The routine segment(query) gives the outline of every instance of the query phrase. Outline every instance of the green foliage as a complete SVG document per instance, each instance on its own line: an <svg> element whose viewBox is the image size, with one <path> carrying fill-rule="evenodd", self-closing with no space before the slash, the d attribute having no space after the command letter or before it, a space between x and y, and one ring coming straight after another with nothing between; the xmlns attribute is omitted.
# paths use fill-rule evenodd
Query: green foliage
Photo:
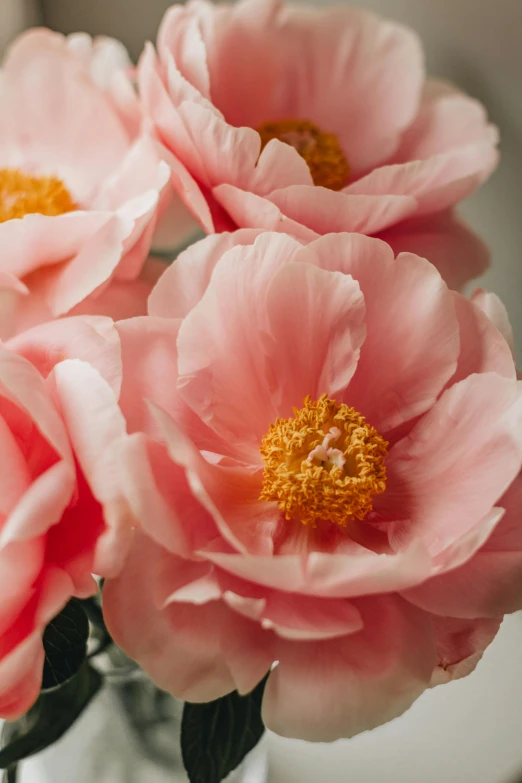
<svg viewBox="0 0 522 783"><path fill-rule="evenodd" d="M48 625L43 636L43 642L45 654L42 688L44 690L58 686L65 682L76 674L84 662L87 654L87 643L89 636L89 622L81 602L73 598L64 608Z"/></svg>
<svg viewBox="0 0 522 783"><path fill-rule="evenodd" d="M191 783L220 783L241 763L244 758L258 743L265 731L261 716L261 704L266 678L249 695L241 696L235 692L215 701L205 704L186 704L183 713L181 739L183 762Z"/></svg>

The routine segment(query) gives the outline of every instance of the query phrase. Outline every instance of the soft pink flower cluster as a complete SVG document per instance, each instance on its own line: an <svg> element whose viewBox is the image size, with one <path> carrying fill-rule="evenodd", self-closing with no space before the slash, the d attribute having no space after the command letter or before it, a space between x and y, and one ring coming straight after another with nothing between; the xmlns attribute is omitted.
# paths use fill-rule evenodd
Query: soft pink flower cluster
<svg viewBox="0 0 522 783"><path fill-rule="evenodd" d="M508 317L498 298L480 289L471 299L457 292L488 265L487 250L454 213L455 205L483 182L495 167L497 134L480 104L445 83L425 82L421 46L412 31L354 8L307 9L267 0L245 0L232 7L193 0L167 12L155 48L148 44L136 71L116 41L32 30L15 42L4 63L0 85L0 479L0 717L15 718L31 707L41 687L44 627L72 596L86 597L98 590L93 574L105 577L104 614L113 638L165 690L190 701L209 701L234 690L249 693L269 671L262 714L268 728L286 736L322 741L351 736L402 714L426 688L469 674L494 637L504 614L522 608L522 390L516 375ZM168 269L150 255L160 237L186 238L192 227L191 212L209 236L185 250Z"/></svg>

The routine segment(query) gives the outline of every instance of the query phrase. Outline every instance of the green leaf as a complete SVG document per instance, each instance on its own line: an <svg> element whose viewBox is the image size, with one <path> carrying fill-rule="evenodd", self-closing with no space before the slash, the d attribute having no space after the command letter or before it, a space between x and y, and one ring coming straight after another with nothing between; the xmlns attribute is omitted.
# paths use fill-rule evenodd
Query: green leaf
<svg viewBox="0 0 522 783"><path fill-rule="evenodd" d="M18 765L14 765L5 770L3 778L3 783L17 783L18 777Z"/></svg>
<svg viewBox="0 0 522 783"><path fill-rule="evenodd" d="M261 703L266 681L266 677L251 694L241 697L236 691L216 701L205 704L186 704L183 713L181 735L181 745L183 762L191 783L220 783L241 763L244 758L258 743L265 731L261 716Z"/></svg>
<svg viewBox="0 0 522 783"><path fill-rule="evenodd" d="M6 769L26 758L41 751L59 740L80 715L100 688L103 682L100 674L88 665L84 665L75 676L62 685L52 690L42 692L34 705L27 714L17 721L5 723L2 738L2 746L0 750L0 769Z"/></svg>
<svg viewBox="0 0 522 783"><path fill-rule="evenodd" d="M75 675L85 660L87 652L87 643L89 635L89 622L81 602L73 598L64 608L47 626L43 636L43 642L45 654L42 689L52 688L62 684Z"/></svg>

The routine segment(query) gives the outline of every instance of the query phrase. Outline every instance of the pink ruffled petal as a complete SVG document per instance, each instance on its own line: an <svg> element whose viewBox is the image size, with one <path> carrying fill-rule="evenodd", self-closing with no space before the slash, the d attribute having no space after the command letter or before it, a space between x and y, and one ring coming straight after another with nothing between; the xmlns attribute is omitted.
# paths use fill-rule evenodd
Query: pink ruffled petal
<svg viewBox="0 0 522 783"><path fill-rule="evenodd" d="M40 634L35 632L6 656L0 660L0 716L6 720L15 720L27 712L36 700L41 688L43 664L45 656Z"/></svg>
<svg viewBox="0 0 522 783"><path fill-rule="evenodd" d="M254 463L259 462L258 450L260 442L271 422L281 415L292 415L292 405L300 406L308 393L317 398L326 391L334 395L346 386L356 366L360 346L364 338L364 306L358 286L347 276L323 271L306 264L288 264L300 245L281 235L266 235L259 238L252 247L229 251L216 268L206 294L182 324L178 341L180 377L178 386L184 399L201 417L226 440L239 444ZM300 316L297 326L289 317L289 302L298 301ZM267 394L265 376L267 372L272 379L273 393ZM231 286L241 289L241 294L234 299L230 298ZM212 378L213 398L208 398L208 378ZM256 355L264 357L261 366L254 365ZM225 301L228 311L226 320L221 316ZM263 265L256 265L257 255L263 256ZM230 310L231 302L238 306L235 314ZM287 267L275 274L281 264ZM220 399L219 409L214 399Z"/></svg>
<svg viewBox="0 0 522 783"><path fill-rule="evenodd" d="M77 360L66 360L56 366L54 374L60 407L75 454L93 492L99 501L103 503L112 500L118 491L118 465L115 456L115 448L126 435L126 423L113 391L99 373L88 362Z"/></svg>
<svg viewBox="0 0 522 783"><path fill-rule="evenodd" d="M308 553L277 555L270 557L230 553L221 551L212 546L206 547L199 554L234 576L277 590L324 598L348 598L396 591L417 584L428 576L432 569L431 561L421 543L416 543L398 553L377 554L361 547L352 554L312 552ZM302 524L289 522L286 524Z"/></svg>
<svg viewBox="0 0 522 783"><path fill-rule="evenodd" d="M129 432L143 432L154 438L161 439L162 433L148 403L152 402L165 411L182 426L185 432L199 448L218 453L234 455L234 444L229 444L220 438L194 413L177 393L178 366L177 357L177 340L179 328L179 320L150 317L120 322L117 327L121 340L122 359L124 368L122 386L119 403L126 419Z"/></svg>
<svg viewBox="0 0 522 783"><path fill-rule="evenodd" d="M269 595L261 615L261 624L264 629L273 630L280 638L292 641L327 640L361 632L363 626L362 616L356 606L348 601L342 600L335 601L313 597L306 597L274 592Z"/></svg>
<svg viewBox="0 0 522 783"><path fill-rule="evenodd" d="M111 278L121 260L126 240L133 228L133 223L114 215L107 220L100 230L87 239L85 243L78 251L73 259L67 265L54 265L33 275L30 286L41 290L50 308L55 316L63 315Z"/></svg>
<svg viewBox="0 0 522 783"><path fill-rule="evenodd" d="M368 175L347 187L343 192L352 195L389 197L393 195L414 197L417 202L416 215L421 216L448 209L469 195L487 179L496 167L498 162L498 151L487 141L482 141L474 144L468 143L464 146L431 157L426 160L415 160L405 163L385 166L375 169Z"/></svg>
<svg viewBox="0 0 522 783"><path fill-rule="evenodd" d="M9 467L0 472L0 515L7 516L11 512L30 485L32 477L26 462L25 456L22 452L13 434L4 419L0 415L0 464Z"/></svg>
<svg viewBox="0 0 522 783"><path fill-rule="evenodd" d="M70 311L70 315L108 316L115 321L143 316L147 314L148 299L157 281L167 268L166 263L149 258L145 263L140 275L136 280L112 280L96 292L85 299Z"/></svg>
<svg viewBox="0 0 522 783"><path fill-rule="evenodd" d="M96 369L111 386L115 394L119 394L122 374L120 341L118 333L112 320L101 316L88 315L72 317L43 324L22 333L8 342L8 347L19 355L24 357L46 378L58 363L68 359L81 359Z"/></svg>
<svg viewBox="0 0 522 783"><path fill-rule="evenodd" d="M158 33L158 49L160 56L164 53L172 52L175 58L176 64L184 78L188 81L203 95L209 97L209 78L205 47L197 17L190 14L190 8L172 7L166 13L161 23Z"/></svg>
<svg viewBox="0 0 522 783"><path fill-rule="evenodd" d="M101 181L112 172L126 153L129 143L127 133L107 96L86 76L80 62L68 51L65 38L49 31L33 30L20 37L11 49L4 64L4 81L8 94L4 99L4 110L12 113L19 137L23 139L25 162L41 171L57 176L65 181L77 201L84 204ZM91 121L96 116L95 128Z"/></svg>
<svg viewBox="0 0 522 783"><path fill-rule="evenodd" d="M154 584L150 570L156 560L157 548L149 538L138 537L121 575L105 584L103 600L105 620L116 643L144 668L159 687L191 702L210 701L234 690L235 684L221 650L219 629L228 610L218 602L200 606L172 604L162 610L154 602Z"/></svg>
<svg viewBox="0 0 522 783"><path fill-rule="evenodd" d="M317 238L318 233L295 220L285 215L279 207L271 201L228 184L223 184L214 188L212 193L215 198L239 227L252 228L261 228L267 231L281 232L295 237L301 241L307 242Z"/></svg>
<svg viewBox="0 0 522 783"><path fill-rule="evenodd" d="M490 321L503 336L512 354L514 354L514 336L513 331L506 308L499 297L493 293L481 288L477 288L473 293L471 299L474 305L484 312Z"/></svg>
<svg viewBox="0 0 522 783"><path fill-rule="evenodd" d="M420 110L414 121L403 136L400 148L394 156L394 162L405 162L409 160L425 160L432 156L474 143L488 141L493 148L498 140L498 130L488 123L486 111L480 102L465 95L449 84L430 79L426 84Z"/></svg>
<svg viewBox="0 0 522 783"><path fill-rule="evenodd" d="M214 220L208 203L202 191L200 186L182 163L173 154L163 147L162 150L162 156L169 165L171 170L171 183L175 192L189 212L193 215L207 233L213 233L215 229Z"/></svg>
<svg viewBox="0 0 522 783"><path fill-rule="evenodd" d="M322 187L302 185L294 185L272 192L267 197L287 218L319 234L342 232L351 232L371 235L380 232L415 213L417 204L413 196L407 193L366 194L360 195L344 191L335 191ZM221 187L216 190L222 193ZM221 202L223 197L217 196Z"/></svg>
<svg viewBox="0 0 522 783"><path fill-rule="evenodd" d="M312 186L313 182L309 167L305 161L291 145L282 142L277 139L273 139L264 148L249 181L249 189L261 196L268 196L272 191L294 185Z"/></svg>
<svg viewBox="0 0 522 783"><path fill-rule="evenodd" d="M453 212L449 211L416 220L407 221L380 234L381 238L391 246L396 255L403 252L410 252L427 259L435 266L448 286L457 291L461 291L468 282L483 275L490 266L490 251L483 241L471 231L461 218Z"/></svg>
<svg viewBox="0 0 522 783"><path fill-rule="evenodd" d="M167 550L183 557L190 557L194 551L216 539L219 535L214 520L192 491L183 468L172 462L166 448L140 434L131 435L120 455L122 491L140 528Z"/></svg>
<svg viewBox="0 0 522 783"><path fill-rule="evenodd" d="M59 523L63 514L73 498L76 487L76 477L73 465L65 461L59 461L35 479L27 489L9 516L0 536L0 545L4 546L11 541L25 541L44 534L54 525Z"/></svg>
<svg viewBox="0 0 522 783"><path fill-rule="evenodd" d="M225 541L236 551L261 555L271 555L273 551L273 537L279 522L279 511L270 504L259 500L261 490L262 476L261 469L253 471L243 467L217 465L207 461L178 428L174 421L163 411L153 407L171 458L177 464L185 469L188 482L194 495L213 518L217 529Z"/></svg>
<svg viewBox="0 0 522 783"><path fill-rule="evenodd" d="M133 223L133 230L126 240L125 247L126 254L117 271L117 277L121 279L133 279L137 277L149 252L152 236L157 221L159 200L171 177L170 166L161 159L159 151L154 141L148 135L142 135L137 139L120 166L109 179L104 182L93 204L94 209L116 211L122 219Z"/></svg>
<svg viewBox="0 0 522 783"><path fill-rule="evenodd" d="M38 214L30 214L21 219L6 221L0 224L0 239L2 246L2 270L18 278L23 278L41 267L56 265L74 258L88 241L106 226L111 217L108 212L96 212L74 211L65 214L51 217Z"/></svg>
<svg viewBox="0 0 522 783"><path fill-rule="evenodd" d="M522 480L519 475L499 502L499 506L505 508L505 513L476 554L459 568L431 579L424 584L405 593L405 597L416 605L439 615L449 614L454 617L469 618L482 617L497 618L522 609Z"/></svg>
<svg viewBox="0 0 522 783"><path fill-rule="evenodd" d="M39 432L56 453L67 460L71 460L71 452L65 428L57 410L52 403L45 381L40 374L27 360L0 345L0 394L19 408L27 413L36 426Z"/></svg>
<svg viewBox="0 0 522 783"><path fill-rule="evenodd" d="M455 374L451 380L452 384L464 379L475 373L481 373L494 372L504 377L513 379L517 377L511 350L504 336L487 316L476 304L458 293L453 295L460 327L460 336L461 348L457 368Z"/></svg>
<svg viewBox="0 0 522 783"><path fill-rule="evenodd" d="M202 298L209 284L215 267L224 253L238 245L252 245L262 231L253 229L245 229L233 232L211 235L192 245L177 257L175 263L168 267L156 285L149 299L149 315L167 318L184 318Z"/></svg>
<svg viewBox="0 0 522 783"><path fill-rule="evenodd" d="M223 182L229 182L241 188L248 187L251 178L260 155L261 141L259 134L251 128L235 128L216 115L216 113L195 102L181 104L179 111L188 132L203 162L203 170L196 174L207 187L211 188Z"/></svg>
<svg viewBox="0 0 522 783"><path fill-rule="evenodd" d="M429 616L417 610L412 612L406 603L392 596L360 600L357 605L363 615L364 628L360 633L336 640L307 643L279 642L277 649L279 663L270 674L263 699L263 718L266 726L281 736L317 741L331 741L344 737L350 737L393 719L406 711L428 686L435 662L435 645Z"/></svg>
<svg viewBox="0 0 522 783"><path fill-rule="evenodd" d="M497 619L478 619L469 621L457 619L450 617L433 618L437 647L437 666L432 676L431 687L464 677L473 672L487 647L494 639L498 631L501 621Z"/></svg>
<svg viewBox="0 0 522 783"><path fill-rule="evenodd" d="M423 541L433 556L437 554L476 526L490 511L519 472L522 464L522 397L516 381L490 373L470 376L446 391L434 406L415 426L409 435L392 448L387 461L388 482L385 494L375 498L374 509L388 518L409 520L406 527L410 534Z"/></svg>
<svg viewBox="0 0 522 783"><path fill-rule="evenodd" d="M260 464L259 445L270 424L278 415L276 404L266 385L266 372L275 369L273 363L277 347L271 348L270 329L266 311L267 292L278 269L290 262L301 245L283 234L266 234L258 237L253 246L234 248L227 252L215 269L205 295L182 322L178 339L179 393L200 418L253 463ZM272 383L282 382L274 374Z"/></svg>
<svg viewBox="0 0 522 783"><path fill-rule="evenodd" d="M273 630L278 637L290 640L308 640L329 639L359 632L363 627L360 613L354 604L344 599L334 600L272 591L250 582L244 582L213 567L209 562L185 561L169 556L161 560L159 584L164 603L177 602L199 605L222 599L233 610L243 616L256 621L266 630Z"/></svg>
<svg viewBox="0 0 522 783"><path fill-rule="evenodd" d="M382 434L422 413L432 405L455 370L459 349L459 335L452 297L435 269L424 260L409 254L403 254L396 259L384 243L366 237L342 234L323 237L300 251L298 259L317 263L327 269L338 269L358 281L365 300L367 333L355 374L343 396L343 400L367 417Z"/></svg>
<svg viewBox="0 0 522 783"><path fill-rule="evenodd" d="M81 59L93 82L109 96L131 140L139 134L142 117L137 93L135 89L130 75L133 65L129 55L123 44L118 40L104 36L98 36L94 40L88 35L84 33L75 33L67 36L66 41L68 50Z"/></svg>
<svg viewBox="0 0 522 783"><path fill-rule="evenodd" d="M271 347L265 348L270 375L274 380L279 415L292 415L293 406L300 407L307 395L317 400L324 392L334 399L344 392L355 372L366 333L364 299L356 280L339 272L329 272L308 264L290 263L275 276L267 294L266 305Z"/></svg>

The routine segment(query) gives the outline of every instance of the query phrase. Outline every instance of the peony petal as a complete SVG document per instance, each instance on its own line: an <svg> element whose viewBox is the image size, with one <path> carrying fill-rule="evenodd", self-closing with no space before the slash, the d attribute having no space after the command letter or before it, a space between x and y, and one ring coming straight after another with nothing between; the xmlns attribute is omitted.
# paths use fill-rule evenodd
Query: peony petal
<svg viewBox="0 0 522 783"><path fill-rule="evenodd" d="M6 720L15 720L28 711L38 697L41 687L44 658L44 650L39 632L33 634L0 661L0 716Z"/></svg>
<svg viewBox="0 0 522 783"><path fill-rule="evenodd" d="M225 209L232 219L239 227L252 228L261 228L267 231L281 232L295 237L300 241L310 241L318 237L317 232L286 216L272 201L240 189L232 185L222 184L212 190L212 194L221 206Z"/></svg>
<svg viewBox="0 0 522 783"><path fill-rule="evenodd" d="M347 7L324 9L290 7L282 9L278 32L287 57L285 79L289 103L277 115L305 117L317 123L323 130L337 134L355 177L386 159L397 149L401 134L415 117L424 76L423 55L419 39L412 31L360 9Z"/></svg>
<svg viewBox="0 0 522 783"><path fill-rule="evenodd" d="M361 547L351 555L336 553L321 553L277 555L270 557L223 552L211 545L202 550L199 554L234 576L285 592L325 598L353 598L366 595L397 591L419 583L431 573L431 562L423 546L417 542L397 554L377 554Z"/></svg>
<svg viewBox="0 0 522 783"><path fill-rule="evenodd" d="M416 215L421 216L448 209L469 195L486 180L496 167L498 160L498 153L489 141L481 141L474 144L470 143L444 153L432 156L425 160L415 160L399 164L385 166L376 169L361 179L345 188L344 193L361 196L406 196L415 197L417 204Z"/></svg>
<svg viewBox="0 0 522 783"><path fill-rule="evenodd" d="M124 249L124 244L133 227L132 221L125 221L115 215L110 217L100 230L89 238L68 264L49 267L33 276L30 287L34 286L42 290L50 308L55 316L63 315L111 278L121 260Z"/></svg>
<svg viewBox="0 0 522 783"><path fill-rule="evenodd" d="M237 551L265 555L273 554L273 537L279 521L279 511L270 504L259 500L261 488L261 470L252 471L243 467L215 465L207 461L179 429L175 423L165 412L151 405L152 409L162 429L163 438L167 445L171 460L185 469L188 482L194 495L213 518L220 535Z"/></svg>
<svg viewBox="0 0 522 783"><path fill-rule="evenodd" d="M468 618L483 617L495 618L520 610L522 605L522 479L519 475L498 503L507 510L479 551L459 568L435 577L420 586L406 592L405 597L416 605L439 615L450 614L454 617Z"/></svg>
<svg viewBox="0 0 522 783"><path fill-rule="evenodd" d="M351 737L402 715L428 686L435 661L435 647L429 616L417 610L412 612L407 605L391 595L360 600L357 605L363 615L364 629L357 634L330 641L311 643L279 642L277 649L279 663L271 673L264 694L262 713L266 726L281 736L304 739L310 741L332 741L342 737Z"/></svg>
<svg viewBox="0 0 522 783"><path fill-rule="evenodd" d="M270 193L267 199L278 208L285 217L298 224L321 235L329 233L344 232L375 234L415 213L416 200L409 193L392 194L353 194L347 191L334 191L323 187L300 185L293 185ZM214 189L222 193L222 187Z"/></svg>
<svg viewBox="0 0 522 783"><path fill-rule="evenodd" d="M268 383L276 384L272 357L277 351L268 344L269 325L266 313L266 293L277 270L291 261L300 245L285 235L264 234L258 237L253 246L231 248L215 268L210 284L203 297L182 323L178 337L179 393L199 417L254 464L260 464L259 444L269 425L278 416L278 410L267 386L267 372L272 372Z"/></svg>
<svg viewBox="0 0 522 783"><path fill-rule="evenodd" d="M183 468L172 462L165 447L148 439L141 434L134 434L128 439L120 456L122 490L138 524L148 535L168 550L183 557L190 557L195 549L215 539L218 535L213 518L199 501L190 488Z"/></svg>
<svg viewBox="0 0 522 783"><path fill-rule="evenodd" d="M490 251L483 241L471 231L458 215L450 211L419 219L404 222L381 233L380 237L391 246L396 255L403 252L409 252L428 259L437 269L448 286L453 289L459 291L471 280L484 274L490 266Z"/></svg>
<svg viewBox="0 0 522 783"><path fill-rule="evenodd" d="M9 468L0 471L0 514L4 517L10 514L30 485L32 478L25 458L16 439L4 419L0 415L0 464Z"/></svg>
<svg viewBox="0 0 522 783"><path fill-rule="evenodd" d="M0 395L13 403L19 408L27 413L38 430L48 443L61 457L71 460L71 452L65 428L56 408L51 401L45 381L38 372L27 360L0 345Z"/></svg>
<svg viewBox="0 0 522 783"><path fill-rule="evenodd" d="M0 536L0 545L3 546L14 540L18 541L32 539L45 533L50 527L59 523L65 510L72 500L76 487L76 478L73 466L65 461L59 461L35 479L27 489L9 516Z"/></svg>
<svg viewBox="0 0 522 783"><path fill-rule="evenodd" d="M481 373L494 372L506 378L516 379L516 372L511 350L504 336L474 302L457 293L453 293L457 317L459 321L461 349L456 371L451 380L452 384L464 379L475 373Z"/></svg>
<svg viewBox="0 0 522 783"><path fill-rule="evenodd" d="M489 373L469 377L446 391L432 409L415 425L410 434L393 447L387 461L388 482L385 494L375 498L374 509L388 518L409 520L406 527L410 534L423 541L432 555L436 555L477 525L478 521L486 516L519 472L522 464L522 397L516 381Z"/></svg>
<svg viewBox="0 0 522 783"><path fill-rule="evenodd" d="M126 419L129 432L144 432L153 437L161 439L161 432L147 402L152 401L176 420L199 448L224 454L233 453L233 448L219 438L182 400L176 390L178 376L176 343L179 329L179 320L151 317L137 318L118 323L117 328L121 339L122 355L124 369L120 405Z"/></svg>
<svg viewBox="0 0 522 783"><path fill-rule="evenodd" d="M433 674L431 687L467 676L475 669L485 650L495 637L498 631L501 621L497 619L488 619L462 620L449 617L433 618L437 647L437 658L438 664Z"/></svg>
<svg viewBox="0 0 522 783"><path fill-rule="evenodd" d="M278 401L278 416L291 416L294 406L300 407L307 395L317 400L324 392L334 399L344 392L355 372L366 333L364 321L365 305L358 283L352 278L339 272L330 272L308 264L290 263L276 274L267 294L266 304L270 342L266 348L268 369L274 388L272 392Z"/></svg>
<svg viewBox="0 0 522 783"><path fill-rule="evenodd" d="M474 143L489 141L493 148L498 140L498 130L488 123L486 111L480 102L465 95L450 84L430 79L426 84L419 113L402 138L400 148L394 156L394 162L404 162L410 160L425 160L432 156Z"/></svg>
<svg viewBox="0 0 522 783"><path fill-rule="evenodd" d="M148 299L157 281L168 267L161 261L150 258L146 262L139 277L135 280L112 280L92 295L88 297L70 311L70 315L93 315L108 316L114 321L146 315Z"/></svg>
<svg viewBox="0 0 522 783"><path fill-rule="evenodd" d="M46 378L58 363L67 359L80 359L88 363L97 370L112 387L115 394L119 394L121 383L121 353L119 336L111 319L105 317L89 315L69 318L43 324L26 331L9 341L8 347L19 355L25 357Z"/></svg>
<svg viewBox="0 0 522 783"><path fill-rule="evenodd" d="M491 322L503 336L512 354L514 354L514 338L513 329L509 320L509 316L505 307L501 300L497 295L482 288L477 288L473 293L471 299L474 305L482 310Z"/></svg>
<svg viewBox="0 0 522 783"><path fill-rule="evenodd" d="M84 203L102 180L115 169L128 149L128 136L108 97L86 75L80 63L67 49L66 38L47 30L34 30L26 33L17 40L9 52L4 65L5 84L10 91L10 104L3 109L13 113L18 135L23 139L25 161L46 173L56 175L66 182L78 202ZM94 133L92 117L97 117Z"/></svg>
<svg viewBox="0 0 522 783"><path fill-rule="evenodd" d="M298 259L314 262L327 269L337 269L358 281L365 300L367 334L355 374L344 396L344 400L364 415L382 434L422 413L432 405L445 384L454 373L459 349L458 325L451 296L435 269L424 260L409 254L403 254L396 259L385 244L376 240L352 235L330 235L320 239L301 250Z"/></svg>
<svg viewBox="0 0 522 783"><path fill-rule="evenodd" d="M149 299L149 315L167 318L184 318L202 298L208 286L215 267L224 253L238 245L252 245L262 231L253 229L244 229L231 233L227 232L209 236L192 245L180 254L172 265L168 267L156 285Z"/></svg>
<svg viewBox="0 0 522 783"><path fill-rule="evenodd" d="M126 437L126 424L113 391L96 369L86 362L78 360L67 360L58 364L54 371L56 386L60 407L75 454L93 492L96 498L102 503L112 500L118 493L118 465L115 452L118 443Z"/></svg>
<svg viewBox="0 0 522 783"><path fill-rule="evenodd" d="M150 573L158 554L158 547L144 536L137 538L123 571L117 579L107 581L104 588L103 602L104 614L110 632L117 644L144 668L159 687L189 701L209 701L224 695L236 688L220 647L220 624L228 609L215 602L201 606L171 604L161 611L154 603L154 581Z"/></svg>

